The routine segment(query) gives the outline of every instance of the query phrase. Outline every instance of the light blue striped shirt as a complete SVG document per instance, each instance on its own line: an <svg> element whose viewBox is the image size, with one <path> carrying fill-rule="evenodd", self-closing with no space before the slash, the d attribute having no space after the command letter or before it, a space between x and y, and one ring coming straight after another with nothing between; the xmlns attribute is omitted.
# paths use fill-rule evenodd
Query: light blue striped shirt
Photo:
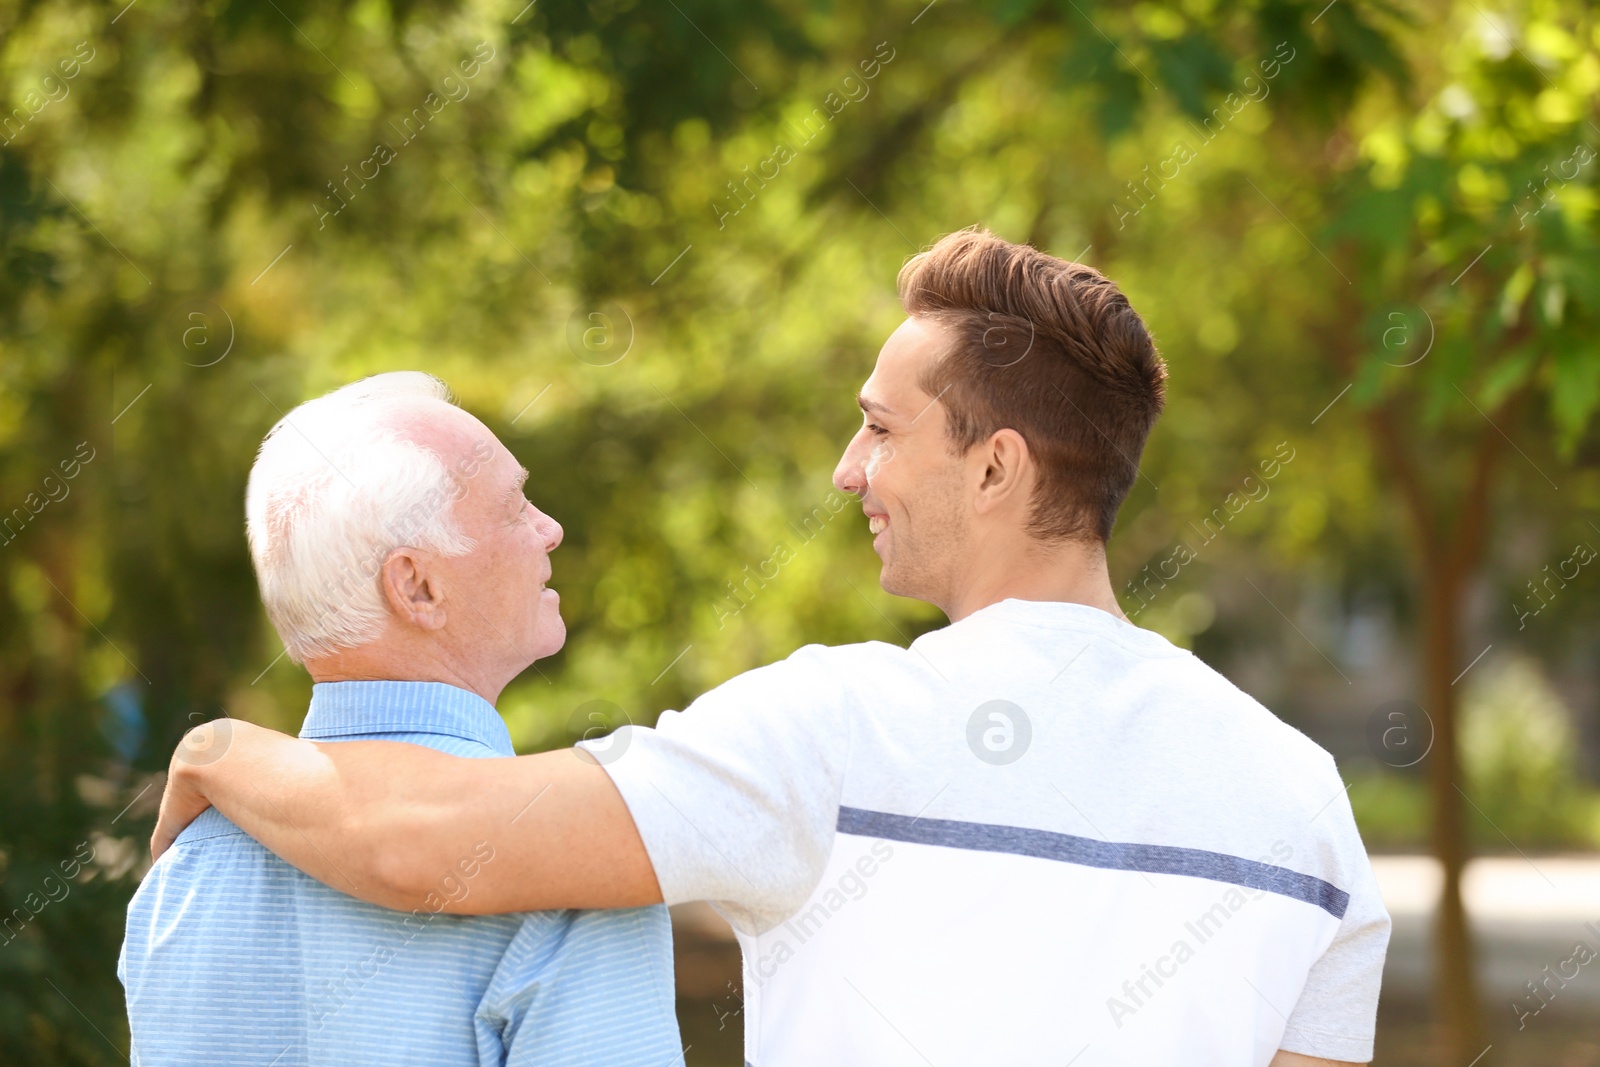
<svg viewBox="0 0 1600 1067"><path fill-rule="evenodd" d="M478 917L442 915L443 900L471 893L472 881L493 858L495 841L464 843L457 868L441 872L436 894L410 914L365 904L320 884L280 861L212 808L195 821L154 865L131 901L118 973L126 989L135 1067L227 1064L239 1067L316 1067L366 1062L423 1067L584 1064L665 1067L682 1063L676 1020L670 922L664 906L608 911L558 911ZM493 706L470 692L442 683L377 681L316 684L301 736L315 740L403 740L463 757L512 756L509 733Z"/></svg>

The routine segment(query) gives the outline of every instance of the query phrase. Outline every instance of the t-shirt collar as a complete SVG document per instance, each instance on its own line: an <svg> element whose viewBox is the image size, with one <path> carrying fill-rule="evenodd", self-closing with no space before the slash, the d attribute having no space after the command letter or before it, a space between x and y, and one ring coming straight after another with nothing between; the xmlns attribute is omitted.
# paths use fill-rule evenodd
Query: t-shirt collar
<svg viewBox="0 0 1600 1067"><path fill-rule="evenodd" d="M1135 647L1150 653L1173 655L1186 653L1158 633L1137 626L1104 610L1082 603L1059 601L1042 601L1008 598L977 610L950 628L959 627L973 619L1097 633L1127 646Z"/></svg>

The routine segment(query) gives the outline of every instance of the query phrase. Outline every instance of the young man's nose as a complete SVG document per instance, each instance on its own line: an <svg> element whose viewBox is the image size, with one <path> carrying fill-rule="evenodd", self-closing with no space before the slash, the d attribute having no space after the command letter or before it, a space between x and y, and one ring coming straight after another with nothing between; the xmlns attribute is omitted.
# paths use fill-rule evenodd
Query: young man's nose
<svg viewBox="0 0 1600 1067"><path fill-rule="evenodd" d="M865 458L869 449L859 433L848 445L833 474L833 484L839 491L851 494L860 494L866 486L865 465Z"/></svg>

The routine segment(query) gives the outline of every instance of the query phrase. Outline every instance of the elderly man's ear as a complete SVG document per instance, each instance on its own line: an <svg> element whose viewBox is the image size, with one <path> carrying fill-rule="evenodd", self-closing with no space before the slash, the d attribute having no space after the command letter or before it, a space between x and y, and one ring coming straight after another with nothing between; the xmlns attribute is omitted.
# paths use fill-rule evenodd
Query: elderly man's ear
<svg viewBox="0 0 1600 1067"><path fill-rule="evenodd" d="M439 630L446 624L445 593L442 579L425 555L403 547L392 553L386 561L381 572L382 589L389 607L401 621L424 630Z"/></svg>

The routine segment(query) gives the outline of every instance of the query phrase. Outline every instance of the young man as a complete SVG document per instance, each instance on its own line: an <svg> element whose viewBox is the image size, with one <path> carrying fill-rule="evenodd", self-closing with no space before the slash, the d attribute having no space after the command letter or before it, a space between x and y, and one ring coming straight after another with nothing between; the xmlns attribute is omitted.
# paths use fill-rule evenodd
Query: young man
<svg viewBox="0 0 1600 1067"><path fill-rule="evenodd" d="M498 859L456 911L711 900L736 927L745 956L746 1060L754 1067L825 1064L1300 1064L1368 1061L1389 923L1331 758L1188 653L1125 620L1112 593L1103 548L1163 399L1165 369L1139 316L1100 273L972 230L946 237L902 269L899 293L909 317L886 342L858 400L866 418L835 471L836 487L860 495L887 591L936 603L952 623L901 648L881 643L803 648L785 661L747 673L611 743L478 767L434 753L377 745L320 746L236 723L224 757L200 767L176 759L152 849L212 803L279 855L321 880L348 875L363 898L403 908L466 841L491 840Z"/></svg>
<svg viewBox="0 0 1600 1067"><path fill-rule="evenodd" d="M271 1064L276 1067L369 1063L418 1067L541 1065L665 1067L679 1059L669 919L661 905L618 911L556 911L468 918L444 914L447 902L469 900L500 858L486 837L463 842L401 913L365 904L300 874L213 810L195 821L154 864L131 902L119 973L125 983L135 1065ZM267 436L250 475L247 530L264 604L290 655L316 680L301 737L342 744L381 738L392 752L434 751L473 767L515 755L494 703L506 683L566 639L557 595L544 587L562 528L522 498L520 465L480 422L450 403L442 382L403 371L369 378L297 407ZM226 754L222 745L181 750L178 759L199 764Z"/></svg>

